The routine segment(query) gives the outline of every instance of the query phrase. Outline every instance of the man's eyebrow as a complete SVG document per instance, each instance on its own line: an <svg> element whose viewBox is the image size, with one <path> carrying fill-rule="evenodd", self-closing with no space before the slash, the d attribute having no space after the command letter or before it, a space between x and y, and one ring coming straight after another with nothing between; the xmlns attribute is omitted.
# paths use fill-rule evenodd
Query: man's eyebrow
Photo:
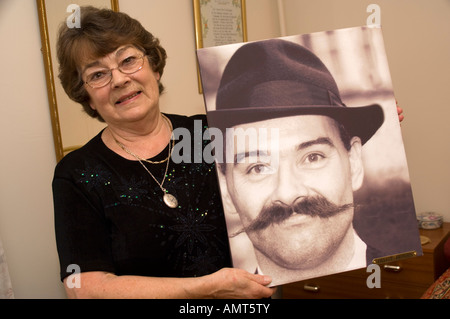
<svg viewBox="0 0 450 319"><path fill-rule="evenodd" d="M304 142L298 145L297 150L302 150L315 145L327 145L333 147L334 147L334 145L332 141L329 138L325 137L320 137L318 138L310 141Z"/></svg>
<svg viewBox="0 0 450 319"><path fill-rule="evenodd" d="M234 164L238 164L243 162L245 158L254 157L265 156L269 156L269 152L264 150L256 150L254 151L237 153L234 157Z"/></svg>

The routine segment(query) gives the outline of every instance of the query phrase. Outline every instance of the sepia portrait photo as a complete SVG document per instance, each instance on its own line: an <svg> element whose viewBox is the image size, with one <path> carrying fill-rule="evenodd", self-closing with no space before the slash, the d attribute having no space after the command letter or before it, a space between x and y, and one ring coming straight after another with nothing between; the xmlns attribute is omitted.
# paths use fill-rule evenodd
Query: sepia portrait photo
<svg viewBox="0 0 450 319"><path fill-rule="evenodd" d="M273 286L366 267L384 257L407 253L418 256L422 253L412 192L392 82L380 27L357 27L316 33L199 49L197 53L211 141L214 148L216 164L234 267L272 276Z"/></svg>

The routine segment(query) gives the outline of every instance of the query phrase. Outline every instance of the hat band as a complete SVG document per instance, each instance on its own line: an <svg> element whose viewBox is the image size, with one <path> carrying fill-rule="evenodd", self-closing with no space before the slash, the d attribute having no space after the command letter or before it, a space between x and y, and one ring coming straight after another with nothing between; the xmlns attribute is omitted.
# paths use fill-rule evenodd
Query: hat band
<svg viewBox="0 0 450 319"><path fill-rule="evenodd" d="M225 95L218 101L217 110L234 109L239 109L255 107L298 106L328 105L341 107L346 105L341 100L339 95L329 90L309 83L286 80L276 80L261 83L256 85L250 90L247 88L246 92L225 98Z"/></svg>

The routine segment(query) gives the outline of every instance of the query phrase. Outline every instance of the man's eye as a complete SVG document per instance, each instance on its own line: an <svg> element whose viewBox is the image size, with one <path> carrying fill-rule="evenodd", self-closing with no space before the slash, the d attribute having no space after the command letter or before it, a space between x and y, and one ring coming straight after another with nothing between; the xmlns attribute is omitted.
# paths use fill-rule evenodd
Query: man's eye
<svg viewBox="0 0 450 319"><path fill-rule="evenodd" d="M306 156L305 162L313 164L314 163L316 163L324 159L325 158L322 154L316 153L311 153Z"/></svg>
<svg viewBox="0 0 450 319"><path fill-rule="evenodd" d="M265 174L270 174L273 170L270 166L266 165L258 164L252 166L248 169L247 174L258 174L256 175Z"/></svg>

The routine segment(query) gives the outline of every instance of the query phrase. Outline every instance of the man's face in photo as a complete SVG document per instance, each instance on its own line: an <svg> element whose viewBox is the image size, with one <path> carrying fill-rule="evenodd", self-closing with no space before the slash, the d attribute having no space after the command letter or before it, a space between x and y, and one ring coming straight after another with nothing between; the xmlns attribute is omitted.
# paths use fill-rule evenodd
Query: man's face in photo
<svg viewBox="0 0 450 319"><path fill-rule="evenodd" d="M333 254L351 227L353 216L353 192L360 187L363 177L360 139L354 136L350 142L350 150L346 149L342 140L337 122L328 116L312 115L301 115L239 125L242 129L253 128L278 129L277 141L270 141L274 137L269 134L267 144L269 148L268 152L258 152L259 146L250 143L234 145L234 156L244 160L226 164L225 174L228 193L236 210L239 214L243 227L256 249L277 264L290 269L301 269L314 267ZM271 153L277 153L278 159L271 158ZM274 144L279 148L275 151L270 149Z"/></svg>

